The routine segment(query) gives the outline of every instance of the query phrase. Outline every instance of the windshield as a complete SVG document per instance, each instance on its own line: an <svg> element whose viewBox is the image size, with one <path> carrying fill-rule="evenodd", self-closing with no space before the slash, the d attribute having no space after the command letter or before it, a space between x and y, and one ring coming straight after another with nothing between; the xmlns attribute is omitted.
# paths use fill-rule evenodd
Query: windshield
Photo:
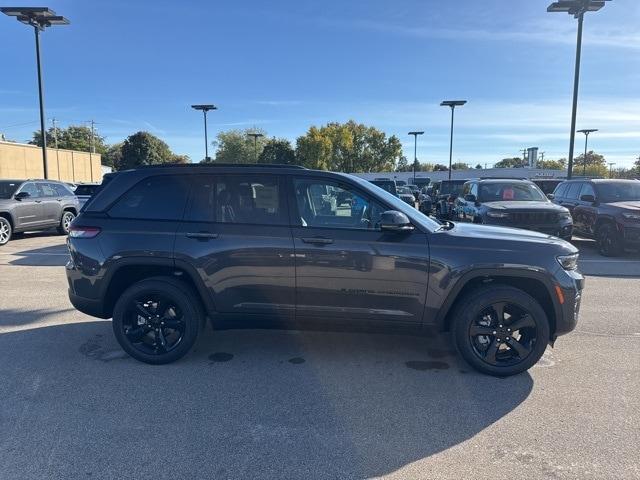
<svg viewBox="0 0 640 480"><path fill-rule="evenodd" d="M439 194L457 194L459 195L462 191L465 181L459 182L442 182Z"/></svg>
<svg viewBox="0 0 640 480"><path fill-rule="evenodd" d="M0 181L0 198L4 199L8 199L12 197L17 189L20 185L20 182L8 181Z"/></svg>
<svg viewBox="0 0 640 480"><path fill-rule="evenodd" d="M491 183L481 184L479 190L479 196L478 200L481 202L506 201L548 201L548 199L536 185L527 183L497 182Z"/></svg>
<svg viewBox="0 0 640 480"><path fill-rule="evenodd" d="M599 201L607 203L612 203L622 201L636 201L640 200L640 182L636 181L631 181L629 182L622 182L600 183L597 184L598 196Z"/></svg>
<svg viewBox="0 0 640 480"><path fill-rule="evenodd" d="M409 218L416 221L425 228L430 231L434 231L440 227L441 223L425 215L418 210L382 188L373 182L368 182L358 177L352 176L350 177L367 190L374 191L378 197L379 197L387 203L395 210L405 213Z"/></svg>

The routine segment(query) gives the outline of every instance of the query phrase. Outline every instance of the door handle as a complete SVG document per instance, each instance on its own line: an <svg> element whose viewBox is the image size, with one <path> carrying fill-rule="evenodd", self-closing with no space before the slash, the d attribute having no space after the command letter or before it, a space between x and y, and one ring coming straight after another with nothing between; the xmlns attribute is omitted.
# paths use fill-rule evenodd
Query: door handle
<svg viewBox="0 0 640 480"><path fill-rule="evenodd" d="M304 243L322 245L326 245L331 244L333 243L333 239L320 237L309 237L305 238L301 238L301 239Z"/></svg>
<svg viewBox="0 0 640 480"><path fill-rule="evenodd" d="M189 232L184 234L187 238L191 238L201 240L207 240L214 239L218 238L218 234L214 233L202 232Z"/></svg>

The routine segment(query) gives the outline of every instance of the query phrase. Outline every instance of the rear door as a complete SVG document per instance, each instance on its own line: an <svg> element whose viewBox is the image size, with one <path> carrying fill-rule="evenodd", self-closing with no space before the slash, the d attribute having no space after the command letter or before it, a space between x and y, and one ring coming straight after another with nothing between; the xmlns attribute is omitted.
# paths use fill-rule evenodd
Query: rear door
<svg viewBox="0 0 640 480"><path fill-rule="evenodd" d="M559 202L562 206L566 207L573 215L573 211L577 204L581 188L582 188L583 182L571 182L566 185L568 185L563 197Z"/></svg>
<svg viewBox="0 0 640 480"><path fill-rule="evenodd" d="M42 205L42 195L40 190L37 186L35 182L27 182L15 193L25 192L29 193L29 196L16 201L13 211L16 219L16 227L22 229L30 227L39 227L46 223L44 220L44 211Z"/></svg>
<svg viewBox="0 0 640 480"><path fill-rule="evenodd" d="M293 318L295 311L295 279L293 242L288 221L288 207L281 176L272 174L251 175L218 174L201 176L193 182L189 206L176 238L175 255L177 265L195 268L207 289L217 312L225 314L239 314L235 318L240 322L247 319L246 314L272 315L278 319Z"/></svg>
<svg viewBox="0 0 640 480"><path fill-rule="evenodd" d="M46 182L39 182L38 184L41 190L42 194L43 218L44 221L49 224L55 224L59 223L62 213L62 206L63 196L59 195L53 184Z"/></svg>
<svg viewBox="0 0 640 480"><path fill-rule="evenodd" d="M573 211L574 227L577 231L591 235L595 235L595 226L597 219L597 207L594 206L594 202L582 201L582 195L590 195L596 198L596 192L591 183L584 182L579 193L577 204Z"/></svg>
<svg viewBox="0 0 640 480"><path fill-rule="evenodd" d="M375 320L413 324L421 324L427 288L429 255L426 235L417 229L411 232L382 232L379 227L380 213L390 209L353 184L322 177L299 176L292 178L292 215L291 219L295 250L296 284L296 321L341 319L351 321ZM348 201L337 200L349 197Z"/></svg>

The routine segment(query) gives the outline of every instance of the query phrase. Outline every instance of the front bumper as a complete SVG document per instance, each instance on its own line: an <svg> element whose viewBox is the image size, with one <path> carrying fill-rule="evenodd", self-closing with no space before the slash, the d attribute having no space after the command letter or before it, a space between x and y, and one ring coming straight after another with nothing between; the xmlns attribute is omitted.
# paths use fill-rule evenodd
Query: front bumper
<svg viewBox="0 0 640 480"><path fill-rule="evenodd" d="M552 342L559 336L566 334L572 331L576 328L578 321L583 289L585 284L585 278L577 271L567 271L560 269L555 279L559 282L556 286L560 289L561 295L556 291L556 297L561 296L562 300L558 300L556 311L556 320L555 329L552 336Z"/></svg>

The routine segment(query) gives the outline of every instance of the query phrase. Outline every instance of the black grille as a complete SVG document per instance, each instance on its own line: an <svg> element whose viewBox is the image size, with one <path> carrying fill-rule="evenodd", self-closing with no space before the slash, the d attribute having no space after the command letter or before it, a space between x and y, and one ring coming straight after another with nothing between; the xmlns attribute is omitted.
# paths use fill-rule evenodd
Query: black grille
<svg viewBox="0 0 640 480"><path fill-rule="evenodd" d="M546 225L555 224L558 220L557 213L553 212L509 212L509 219L511 223L525 225Z"/></svg>

